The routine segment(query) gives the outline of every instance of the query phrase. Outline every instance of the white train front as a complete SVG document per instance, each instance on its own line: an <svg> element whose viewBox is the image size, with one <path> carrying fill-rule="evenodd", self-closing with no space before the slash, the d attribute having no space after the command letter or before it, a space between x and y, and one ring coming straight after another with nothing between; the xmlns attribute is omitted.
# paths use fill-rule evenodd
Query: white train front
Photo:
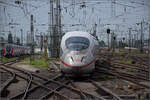
<svg viewBox="0 0 150 100"><path fill-rule="evenodd" d="M79 75L83 74L92 73L94 71L95 67L96 54L97 54L99 50L99 46L97 40L93 36L86 32L76 31L72 32L69 32L65 34L62 38L61 43L60 56L60 60L61 64L60 67L62 72L68 74L72 74Z"/></svg>

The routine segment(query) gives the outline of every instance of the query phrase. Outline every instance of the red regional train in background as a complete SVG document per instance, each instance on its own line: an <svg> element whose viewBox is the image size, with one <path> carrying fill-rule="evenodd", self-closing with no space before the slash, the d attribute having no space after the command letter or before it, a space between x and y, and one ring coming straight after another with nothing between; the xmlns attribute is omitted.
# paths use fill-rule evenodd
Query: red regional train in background
<svg viewBox="0 0 150 100"><path fill-rule="evenodd" d="M7 57L18 56L30 54L30 47L26 46L22 46L13 44L5 43L4 45L0 47L0 51L1 55Z"/></svg>

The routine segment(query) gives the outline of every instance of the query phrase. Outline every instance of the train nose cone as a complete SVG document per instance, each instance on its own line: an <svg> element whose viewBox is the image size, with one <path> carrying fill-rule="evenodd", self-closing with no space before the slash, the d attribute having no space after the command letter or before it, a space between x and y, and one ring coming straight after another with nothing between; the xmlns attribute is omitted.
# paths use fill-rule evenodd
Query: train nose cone
<svg viewBox="0 0 150 100"><path fill-rule="evenodd" d="M73 67L78 67L82 66L86 64L84 60L85 60L85 56L74 55L74 56L65 57L67 58L65 59L67 63Z"/></svg>

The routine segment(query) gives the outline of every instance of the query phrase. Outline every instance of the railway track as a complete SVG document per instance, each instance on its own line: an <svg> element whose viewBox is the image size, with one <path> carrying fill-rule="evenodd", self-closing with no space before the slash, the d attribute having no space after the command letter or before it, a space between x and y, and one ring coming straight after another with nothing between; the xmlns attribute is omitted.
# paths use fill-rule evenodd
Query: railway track
<svg viewBox="0 0 150 100"><path fill-rule="evenodd" d="M46 94L51 92L56 94L62 97L64 97L64 96L54 90L55 89L61 88L56 84L51 81L56 81L54 82L58 81L62 81L63 83L63 80L62 75L59 75L55 77L55 78L47 80L46 82L45 80L43 84L41 84L37 82L33 82L37 84L36 86L29 89L18 94L16 94L16 95L9 98L10 100L23 99L42 99L42 98L44 99L46 95ZM68 82L66 81L65 80L63 84L65 84Z"/></svg>
<svg viewBox="0 0 150 100"><path fill-rule="evenodd" d="M141 66L132 64L122 63L117 60L116 62L116 60L112 60L108 62L109 61L105 61L108 59L104 59L106 60L102 60L104 61L102 62L103 61L99 62L98 67L100 63L100 65L101 67L106 68L106 64L108 69L106 70L110 70L111 69L112 71L116 71L116 72L125 76L126 75L128 77L132 77L134 79L138 79L142 81L144 80L145 81L150 81L150 79L149 75L150 71L147 65L147 67L145 66Z"/></svg>
<svg viewBox="0 0 150 100"><path fill-rule="evenodd" d="M9 65L4 64L0 66L2 67L0 68L2 68L7 71L10 72L14 72L16 76L27 81L27 85L25 89L24 90L25 93L24 94L22 98L23 99L25 99L27 96L27 94L32 84L33 84L33 88L36 84L37 85L44 87L46 87L40 84L44 81L46 80L40 77L35 75L35 74L27 72L27 71L13 67L10 66L10 62ZM33 78L34 76L34 80ZM2 89L4 89L3 87ZM5 86L6 88L6 85Z"/></svg>
<svg viewBox="0 0 150 100"><path fill-rule="evenodd" d="M133 68L137 70L142 71L148 73L150 73L149 68L142 66L143 67L131 64L123 63L117 61L113 61L111 62L113 66L114 65L120 66L126 68Z"/></svg>
<svg viewBox="0 0 150 100"><path fill-rule="evenodd" d="M150 87L149 85L141 84L140 81L145 80L149 82L149 80L145 79L142 78L142 80L137 76L124 72L120 71L118 71L114 68L108 68L110 69L103 68L106 66L101 65L100 66L96 68L97 71L101 73L109 74L117 77L131 82L138 85L138 86L142 86L141 87L149 89ZM99 67L101 66L102 68Z"/></svg>
<svg viewBox="0 0 150 100"><path fill-rule="evenodd" d="M92 80L89 80L91 83L99 89L101 89L108 93L110 96L106 98L109 99L122 100L119 96L108 89L103 86L99 83L99 85L96 81Z"/></svg>
<svg viewBox="0 0 150 100"><path fill-rule="evenodd" d="M4 71L3 73L6 73L4 74L1 73L0 76L1 74L1 83L0 92L1 96L4 96L6 92L6 88L12 83L14 82L16 75L16 74L7 70L0 68L0 69ZM9 74L11 74L9 77L7 76L9 72ZM3 76L4 76L4 77L3 78Z"/></svg>
<svg viewBox="0 0 150 100"><path fill-rule="evenodd" d="M125 70L119 69L115 69L119 67L114 67L116 68L111 68L111 71L115 72L122 75L123 76L130 77L134 79L138 79L140 83L140 81L145 81L150 82L149 75L149 73L144 74L146 73L134 72L129 72Z"/></svg>
<svg viewBox="0 0 150 100"><path fill-rule="evenodd" d="M120 95L113 93L110 89L106 88L100 84L100 82L91 78L86 79L85 83L84 83L84 79L78 82L75 80L71 78L65 77L61 74L60 74L54 78L48 78L43 76L37 75L39 74L29 72L15 67L9 66L12 64L18 61L13 61L15 62L4 63L6 64L1 64L1 69L6 70L4 71L15 73L15 79L20 80L24 80L26 81L25 86L22 90L12 95L9 95L7 98L11 100L22 99L22 100L27 99L37 99L41 100L50 99L68 99L66 100L75 99L85 99L104 100L108 100L112 99L117 100L122 100L123 97L125 98L125 96L120 96ZM138 81L137 79L133 80L134 77L131 78L130 75L126 76L125 76L113 69L113 72L111 69L111 74L114 75L115 75L121 79L127 80L132 82L136 84L138 83ZM81 85L82 83L92 85L93 88L89 91L94 90L91 92L88 91L90 90L86 90L87 87L85 86L81 87L80 85ZM143 87L145 88L149 88L146 84L146 86L142 84L143 85L139 84L138 85ZM8 86L5 87L4 90L8 88ZM76 83L81 84L79 85ZM85 89L83 89L84 87Z"/></svg>
<svg viewBox="0 0 150 100"><path fill-rule="evenodd" d="M23 57L20 57L20 59L19 58L15 60L3 63L0 63L0 69L4 71L5 71L6 74L4 75L10 74L10 77L6 77L4 78L0 77L3 79L8 81L6 81L1 83L0 91L1 97L3 97L7 96L8 89L7 91L7 89L9 86L10 85L16 81L16 73L9 70L4 67L5 64L7 64L11 65L15 63L20 61L21 60L22 60Z"/></svg>
<svg viewBox="0 0 150 100"><path fill-rule="evenodd" d="M142 68L139 66L134 65L130 64L123 63L117 62L111 62L111 66L113 66L110 68L115 68L114 70L118 70L117 68L119 68L120 71L122 71L122 75L123 74L126 74L130 77L134 76L133 77L133 78L137 78L145 81L150 81L150 76L149 78L150 73L149 75L150 71L148 68L143 68L145 67ZM127 72L123 72L124 69L125 70L127 70ZM131 72L128 71L132 70L131 71ZM123 69L121 70L120 69Z"/></svg>
<svg viewBox="0 0 150 100"><path fill-rule="evenodd" d="M118 95L121 99L126 100L149 100L150 91L149 93L150 86L148 82L148 84L144 84L140 82L139 83L139 79L136 79L132 77L125 75L124 76L121 72L121 74L117 72L104 69L100 69L96 68L96 72L100 73L100 74L104 73L102 74L108 75L113 77L113 80L119 80L115 82L115 85L115 86L110 87L110 83L109 85L105 85L105 83L102 84L107 87L107 89L114 89L113 91L114 91L113 93L116 93L116 91L118 91L118 89L115 89L116 87L117 85L118 88L121 88L121 90L119 89L120 92L122 93L122 90L123 92L124 90L123 94L119 95ZM129 87L127 86L131 86L132 88L132 89ZM141 99L141 98L145 98L146 99ZM112 90L109 91L112 92L112 91ZM141 90L143 92L140 92ZM119 93L117 93L117 94L121 94ZM130 93L128 94L126 94L126 93ZM122 81L121 83L119 82ZM114 82L112 82L113 83L114 85ZM125 84L126 82L126 86ZM137 92L138 90L139 92ZM124 95L124 93L125 91L125 93Z"/></svg>
<svg viewBox="0 0 150 100"><path fill-rule="evenodd" d="M137 61L139 61L140 64L145 66L149 67L150 62L149 64L149 58L147 59L141 58L143 57L132 56L133 59Z"/></svg>
<svg viewBox="0 0 150 100"><path fill-rule="evenodd" d="M1 64L1 68L9 72L14 72L16 76L16 77L19 81L19 78L25 80L26 80L26 87L22 90L24 91L19 92L15 95L12 96L12 95L8 97L10 100L22 99L38 99L42 100L44 99L51 98L51 96L57 95L57 96L65 99L69 99L72 97L68 96L64 96L68 94L67 92L65 95L60 93L62 88L68 89L74 96L74 94L78 95L78 98L83 98L83 94L87 96L89 97L87 98L93 98L99 100L105 100L105 99L99 96L96 96L84 91L82 94L81 90L75 88L67 85L67 84L71 81L61 75L58 75L57 77L53 79L49 79L45 77L40 76L36 74L27 72L27 71L10 66L10 62L9 64ZM14 63L13 61L12 63Z"/></svg>

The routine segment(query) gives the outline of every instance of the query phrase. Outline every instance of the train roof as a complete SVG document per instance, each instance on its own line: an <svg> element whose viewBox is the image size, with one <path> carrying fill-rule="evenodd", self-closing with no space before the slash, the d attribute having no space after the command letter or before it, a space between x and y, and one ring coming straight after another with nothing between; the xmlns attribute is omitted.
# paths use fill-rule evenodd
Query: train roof
<svg viewBox="0 0 150 100"><path fill-rule="evenodd" d="M18 45L10 43L5 43L5 45L8 45L20 47L30 47L28 46L24 46L26 45L21 46L23 45Z"/></svg>
<svg viewBox="0 0 150 100"><path fill-rule="evenodd" d="M73 34L79 33L86 34L90 34L88 32L80 31L70 31L72 32L68 32L65 34L69 34L72 33L70 34L75 33Z"/></svg>
<svg viewBox="0 0 150 100"><path fill-rule="evenodd" d="M72 32L68 32L62 37L67 37L76 36L80 36L91 37L92 35L90 33L82 31L70 31Z"/></svg>

